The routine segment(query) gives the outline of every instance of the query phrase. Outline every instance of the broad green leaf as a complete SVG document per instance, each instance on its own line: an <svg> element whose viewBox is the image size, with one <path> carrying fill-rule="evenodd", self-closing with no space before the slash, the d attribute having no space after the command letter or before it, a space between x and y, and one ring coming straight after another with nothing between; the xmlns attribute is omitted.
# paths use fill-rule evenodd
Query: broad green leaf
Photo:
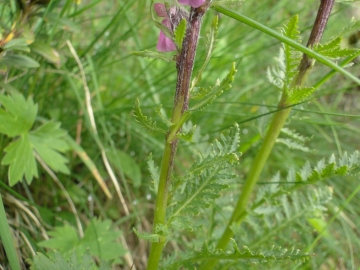
<svg viewBox="0 0 360 270"><path fill-rule="evenodd" d="M124 174L128 177L133 180L133 183L134 187L140 187L141 183L141 168L131 156L125 152L120 150L115 150L115 154L114 152L109 152L108 155L110 162L116 167L118 163L119 162L121 166L118 170L123 170Z"/></svg>
<svg viewBox="0 0 360 270"><path fill-rule="evenodd" d="M51 238L42 242L38 243L39 246L44 247L45 247L57 250L62 253L64 253L70 250L76 246L80 240L77 232L75 228L69 225L65 224L64 226L60 227L55 227L53 231L49 231L48 233Z"/></svg>
<svg viewBox="0 0 360 270"><path fill-rule="evenodd" d="M30 263L30 270L50 270L48 269L55 270L112 270L109 264L102 262L100 263L100 267L97 266L88 250L80 256L76 255L75 249L71 249L67 254L62 254L58 252L48 253L48 257L41 253L37 253L34 257L33 262L28 259L27 262Z"/></svg>
<svg viewBox="0 0 360 270"><path fill-rule="evenodd" d="M0 132L10 137L14 137L25 133L30 130L34 123L37 112L37 105L35 105L32 99L25 100L24 96L22 94L13 92L11 95L4 95L0 94L0 101L1 105L4 109L0 108Z"/></svg>
<svg viewBox="0 0 360 270"><path fill-rule="evenodd" d="M92 219L84 232L84 236L79 242L76 247L78 254L83 254L88 248L91 254L97 256L102 259L107 261L114 260L116 261L113 263L121 263L120 257L124 255L126 251L119 242L115 241L123 234L120 230L115 230L111 228L111 221L107 220L101 221L96 219Z"/></svg>
<svg viewBox="0 0 360 270"><path fill-rule="evenodd" d="M31 184L33 177L38 177L38 173L35 159L31 143L27 134L24 134L17 140L11 143L4 149L6 153L1 163L3 165L9 165L9 169L8 173L10 186L12 186L19 182L25 176L27 183Z"/></svg>
<svg viewBox="0 0 360 270"><path fill-rule="evenodd" d="M66 164L69 160L58 152L65 152L70 149L68 145L64 139L67 134L65 131L60 128L60 123L48 122L30 133L29 138L35 150L41 158L50 168L56 172L61 172L65 174L69 174L70 172Z"/></svg>
<svg viewBox="0 0 360 270"><path fill-rule="evenodd" d="M144 50L146 51L133 51L132 53L133 55L149 59L159 59L163 60L167 62L171 62L175 60L168 58L162 53L150 51Z"/></svg>
<svg viewBox="0 0 360 270"><path fill-rule="evenodd" d="M31 50L36 53L42 56L50 62L54 64L59 68L61 64L61 61L59 53L53 48L47 44L44 43L40 41L36 40L30 46Z"/></svg>
<svg viewBox="0 0 360 270"><path fill-rule="evenodd" d="M56 227L54 231L49 232L49 235L53 238L39 243L40 246L54 249L63 253L67 252L73 248L75 248L77 256L80 256L89 250L90 254L106 261L115 260L114 263L121 263L120 257L124 255L126 251L121 244L116 241L122 233L122 232L111 228L111 221L109 220L101 221L93 218L88 225L84 232L84 237L80 239L75 229L67 225L60 227Z"/></svg>
<svg viewBox="0 0 360 270"><path fill-rule="evenodd" d="M27 56L23 55L11 54L13 55L6 55L1 59L2 63L10 67L13 66L27 68L37 68L40 66L38 62L31 58Z"/></svg>
<svg viewBox="0 0 360 270"><path fill-rule="evenodd" d="M178 26L176 28L174 32L174 39L175 43L177 46L179 50L181 50L184 37L185 37L186 31L187 21L184 17L180 22Z"/></svg>

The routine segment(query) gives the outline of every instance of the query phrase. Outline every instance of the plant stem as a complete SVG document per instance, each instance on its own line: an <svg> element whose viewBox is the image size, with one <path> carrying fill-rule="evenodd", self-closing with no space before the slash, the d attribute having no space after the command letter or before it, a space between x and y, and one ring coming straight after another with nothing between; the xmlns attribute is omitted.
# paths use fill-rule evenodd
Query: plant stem
<svg viewBox="0 0 360 270"><path fill-rule="evenodd" d="M171 177L175 154L177 149L178 141L176 134L180 130L177 124L181 119L184 113L188 110L190 81L192 74L196 52L200 31L202 17L208 9L211 0L207 0L203 5L198 8L191 8L188 21L188 25L185 37L183 41L182 48L180 55L178 55L176 63L177 72L178 72L176 89L174 101L174 106L171 121L173 125L170 128L165 139L165 146L161 166L160 176L155 209L153 229L153 233L161 234L162 232L157 231L161 225L166 226L166 212L168 200ZM158 267L163 249L166 242L166 236L161 236L158 242L152 243L149 258L147 269L150 270L156 270Z"/></svg>
<svg viewBox="0 0 360 270"><path fill-rule="evenodd" d="M5 210L2 199L1 194L0 195L0 237L2 241L11 269L16 270L21 270L20 266L16 251L14 245L14 243L10 229L7 219Z"/></svg>
<svg viewBox="0 0 360 270"><path fill-rule="evenodd" d="M246 214L246 208L262 170L271 152L281 130L291 110L291 107L276 112L267 132L263 143L259 151L256 156L236 206L225 230L217 245L217 249L225 249L234 233L231 229L232 224L240 225ZM321 0L321 3L319 7L317 17L314 24L307 46L312 47L317 43L319 43L331 12L334 0ZM299 86L303 84L307 74L314 64L314 61L304 54L298 68L299 71L293 82L293 86ZM217 262L216 258L208 261L199 269L208 270L213 269ZM288 98L284 92L277 107L284 108Z"/></svg>

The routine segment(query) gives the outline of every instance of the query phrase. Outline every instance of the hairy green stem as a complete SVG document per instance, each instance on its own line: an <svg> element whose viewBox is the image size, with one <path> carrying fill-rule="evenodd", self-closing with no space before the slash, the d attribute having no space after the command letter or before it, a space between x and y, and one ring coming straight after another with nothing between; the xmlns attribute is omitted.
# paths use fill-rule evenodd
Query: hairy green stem
<svg viewBox="0 0 360 270"><path fill-rule="evenodd" d="M0 193L0 238L2 241L10 266L12 270L21 270L20 266L16 251L14 245L14 243L10 229L7 219L5 210L2 198Z"/></svg>
<svg viewBox="0 0 360 270"><path fill-rule="evenodd" d="M287 96L284 91L282 97L277 107L285 109L276 112L267 132L262 145L256 156L235 208L225 230L216 247L223 250L225 249L234 233L230 227L235 224L239 225L246 216L246 208L264 166L271 152L281 130L284 125L292 107L286 108L284 108L287 104ZM317 17L314 24L307 46L312 47L320 41L329 17L335 0L321 0L321 3L319 7ZM302 85L308 73L314 64L314 61L305 54L298 68L298 73L292 84L294 87ZM199 269L208 270L213 269L217 263L217 259L210 259Z"/></svg>
<svg viewBox="0 0 360 270"><path fill-rule="evenodd" d="M184 113L188 110L189 94L190 84L198 42L200 31L202 17L208 9L211 0L207 0L203 5L198 8L191 8L188 20L188 25L185 37L183 41L181 53L177 57L176 66L178 74L174 102L174 106L171 120L172 124L165 138L165 146L161 165L161 169L158 189L154 217L153 232L159 234L164 233L159 231L159 226L166 226L166 212L169 195L169 190L173 165L178 142L176 135L181 129L182 125L180 122ZM154 242L151 246L147 270L157 270L159 264L162 252L166 242L166 236L162 234L158 242Z"/></svg>

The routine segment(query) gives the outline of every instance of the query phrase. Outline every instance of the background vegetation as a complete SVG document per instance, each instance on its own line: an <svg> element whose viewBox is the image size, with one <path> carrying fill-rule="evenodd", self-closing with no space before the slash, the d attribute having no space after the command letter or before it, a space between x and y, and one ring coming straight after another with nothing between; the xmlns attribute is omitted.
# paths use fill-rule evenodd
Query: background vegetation
<svg viewBox="0 0 360 270"><path fill-rule="evenodd" d="M147 162L150 152L158 167L162 154L164 137L160 134L146 132L135 122L132 112L136 98L140 99L144 113L152 116L155 107L161 104L164 113L170 117L176 80L176 70L173 63L136 57L130 52L144 50L155 50L158 34L150 15L150 1L143 0L113 1L92 0L77 2L72 0L56 1L12 1L0 1L0 60L0 88L2 96L12 96L19 105L18 109L30 119L34 115L34 124L18 123L25 130L3 132L0 136L0 149L3 156L11 151L6 147L18 137L28 133L37 152L33 163L26 159L11 171L4 157L0 169L0 190L22 268L28 267L36 251L47 255L56 250L65 257L73 256L72 247L78 256L97 256L98 265L112 264L114 269L130 269L133 261L137 269L145 269L149 245L146 241L138 239L133 230L151 232L155 196ZM195 115L191 120L197 127L193 143L180 143L175 163L175 170L179 175L193 164L198 151L209 152L211 142L236 122L240 128L240 164L235 171L237 177L216 204L198 217L197 222L206 238L198 237L197 232L180 232L166 247L166 254L176 254L187 249L200 249L205 240L210 243L222 233L259 146L279 97L281 93L267 79L267 68L276 64L275 59L281 46L280 41L220 14L220 22L217 47L203 76L203 85L213 84L216 79L225 77L232 63L236 62L237 74L231 90L227 91L209 107ZM349 176L327 178L315 184L303 184L304 193L315 188L331 191L323 207L309 215L292 204L296 198L278 204L289 206L284 215L271 219L260 211L248 218L238 230L237 237L242 236L239 245L258 250L276 245L290 249L294 247L315 254L305 262L286 261L255 265L241 262L218 265L219 269L238 269L239 264L246 269L357 269L360 264L359 212L360 197L355 191L359 189L356 167ZM266 165L257 188L257 193L272 180L286 186L288 170L300 171L307 161L313 167L324 158L326 163L333 153L337 160L346 152L350 155L359 148L359 86L337 73L316 91L310 101L294 107L287 124ZM246 1L231 8L274 29L280 27L298 13L301 36L307 39L316 14L318 1ZM323 39L327 40L347 25L352 17L359 17L358 4L343 1L335 6ZM200 68L205 58L205 37L215 13L211 9L204 18L195 71ZM308 84L316 84L330 69L317 63L308 79ZM345 34L344 44L357 47L357 32ZM0 246L0 266L9 270L7 255ZM33 175L26 175L26 181L14 173L22 168ZM355 65L348 70L355 75L360 71L355 59ZM24 55L30 58L8 58L15 55ZM7 129L1 121L0 130ZM18 43L7 45L16 38ZM7 102L1 98L2 107ZM43 143L36 144L36 137Z"/></svg>

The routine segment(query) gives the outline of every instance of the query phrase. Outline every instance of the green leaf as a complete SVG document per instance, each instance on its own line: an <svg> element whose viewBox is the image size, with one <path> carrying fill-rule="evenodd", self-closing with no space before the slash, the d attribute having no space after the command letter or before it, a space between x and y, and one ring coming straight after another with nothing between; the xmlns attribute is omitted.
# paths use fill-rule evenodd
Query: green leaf
<svg viewBox="0 0 360 270"><path fill-rule="evenodd" d="M343 38L339 37L338 38L331 40L327 43L323 45L319 44L318 44L314 47L314 51L323 55L331 59L338 59L342 57L346 57L356 55L359 51L359 49L348 48L342 49L340 48L342 39Z"/></svg>
<svg viewBox="0 0 360 270"><path fill-rule="evenodd" d="M52 237L48 240L43 241L38 243L39 246L53 249L57 250L62 253L64 253L70 250L76 246L80 240L77 232L74 227L66 224L64 226L60 227L55 227L53 231L49 231L48 234Z"/></svg>
<svg viewBox="0 0 360 270"><path fill-rule="evenodd" d="M134 187L140 187L142 181L141 180L141 168L131 156L125 152L117 149L114 154L114 152L113 151L108 153L108 156L111 163L115 166L119 162L121 165L120 171L122 169L125 175L134 181L133 182Z"/></svg>
<svg viewBox="0 0 360 270"><path fill-rule="evenodd" d="M6 65L10 67L13 66L27 68L37 68L40 66L38 62L33 59L29 57L24 55L19 55L13 54L11 55L6 55L1 58L1 62Z"/></svg>
<svg viewBox="0 0 360 270"><path fill-rule="evenodd" d="M14 137L25 133L30 130L34 123L37 112L37 105L35 105L32 99L25 100L24 96L22 94L13 92L11 95L6 95L0 94L0 103L5 109L0 108L0 132L10 137Z"/></svg>
<svg viewBox="0 0 360 270"><path fill-rule="evenodd" d="M220 197L222 191L229 186L223 181L229 179L236 177L231 172L231 168L238 164L238 159L237 152L239 145L239 127L236 125L230 129L226 135L220 134L221 141L215 140L213 150L206 158L199 154L198 159L189 170L189 173L175 181L177 187L173 200L177 203L171 207L169 222L172 227L177 227L192 224L186 216L198 215L202 210L211 206L216 198ZM191 227L184 227L180 229L191 229Z"/></svg>
<svg viewBox="0 0 360 270"><path fill-rule="evenodd" d="M31 50L36 53L42 56L47 60L52 63L56 65L55 66L59 68L61 65L61 61L59 53L53 48L47 44L37 40L30 45Z"/></svg>
<svg viewBox="0 0 360 270"><path fill-rule="evenodd" d="M315 88L313 87L296 87L288 90L288 97L286 101L286 104L289 105L296 104L301 102L305 100L315 91Z"/></svg>
<svg viewBox="0 0 360 270"><path fill-rule="evenodd" d="M255 252L250 250L247 246L243 246L242 250L238 247L234 239L232 239L232 251L218 249L214 249L210 250L206 243L203 245L201 251L194 251L188 252L187 256L181 259L173 260L169 263L165 261L163 269L166 270L172 270L183 269L182 266L186 266L186 269L197 269L194 262L215 259L215 260L238 261L243 261L254 264L260 263L264 263L268 261L283 260L291 260L297 262L304 261L310 258L311 255L307 253L301 253L299 249L291 248L285 248L273 246L269 248L260 250ZM236 264L232 263L235 269L239 269L242 267L236 267Z"/></svg>
<svg viewBox="0 0 360 270"><path fill-rule="evenodd" d="M179 50L181 50L184 37L185 37L186 31L187 21L184 17L177 26L174 32L174 40L176 45Z"/></svg>
<svg viewBox="0 0 360 270"><path fill-rule="evenodd" d="M149 242L156 243L160 241L160 236L161 235L157 234L143 233L138 232L134 227L133 230L135 233L139 238Z"/></svg>
<svg viewBox="0 0 360 270"><path fill-rule="evenodd" d="M119 242L115 241L123 234L120 230L115 230L111 228L111 221L107 220L101 221L96 219L92 219L88 225L84 233L84 237L80 240L76 247L78 254L83 254L88 248L91 254L97 256L102 259L107 261L114 260L114 263L118 263L121 262L120 257L124 255L126 251Z"/></svg>
<svg viewBox="0 0 360 270"><path fill-rule="evenodd" d="M154 121L151 120L153 119L146 117L148 116L143 115L142 111L141 111L139 99L136 99L135 104L134 110L133 115L134 113L135 121L137 122L148 131L158 131L163 133L166 134L166 131L162 129L158 128L157 129L156 122Z"/></svg>
<svg viewBox="0 0 360 270"><path fill-rule="evenodd" d="M162 110L162 106L161 104L159 105L155 108L155 111L159 116L162 120L164 124L165 123L168 127L170 127L174 124L171 121L166 118L167 117L163 115Z"/></svg>
<svg viewBox="0 0 360 270"><path fill-rule="evenodd" d="M111 229L111 221L109 220L101 221L93 218L85 230L83 238L79 239L76 230L68 225L61 227L56 227L54 231L49 232L49 235L53 237L48 240L40 242L39 246L50 248L60 251L62 253L66 253L74 247L78 256L85 253L88 248L91 255L96 256L106 261L115 260L114 264L121 262L119 258L126 252L120 243L116 242L116 240L123 232Z"/></svg>
<svg viewBox="0 0 360 270"><path fill-rule="evenodd" d="M27 39L23 38L15 38L17 39L13 39L6 43L2 48L5 50L9 49L13 47L24 47L28 46L29 43L28 43Z"/></svg>
<svg viewBox="0 0 360 270"><path fill-rule="evenodd" d="M176 135L176 137L185 141L189 142L193 142L193 137L196 129L196 125L195 125L186 133L178 132Z"/></svg>
<svg viewBox="0 0 360 270"><path fill-rule="evenodd" d="M8 173L10 186L14 186L17 182L21 181L25 174L26 180L30 185L33 177L38 177L38 173L36 164L31 143L27 134L24 134L17 140L11 143L4 149L6 153L1 163L3 165L9 165L9 169Z"/></svg>
<svg viewBox="0 0 360 270"><path fill-rule="evenodd" d="M209 34L208 32L207 37L206 48L207 48L205 61L204 62L202 66L192 81L190 91L192 91L197 84L201 81L202 75L202 74L211 58L213 52L215 48L216 38L218 31L218 16L215 16L212 22L211 28Z"/></svg>
<svg viewBox="0 0 360 270"><path fill-rule="evenodd" d="M228 74L227 75L221 82L218 80L215 85L216 86L212 87L207 91L205 96L196 104L190 108L190 111L198 111L202 109L211 104L214 100L216 98L226 90L227 90L232 87L231 83L232 83L234 79L234 76L237 71L235 68L235 63L233 63L232 67Z"/></svg>
<svg viewBox="0 0 360 270"><path fill-rule="evenodd" d="M0 61L0 74L5 74L6 73L8 69L6 65Z"/></svg>
<svg viewBox="0 0 360 270"><path fill-rule="evenodd" d="M353 33L360 30L360 19L357 19L353 17L352 18L351 20L346 27L342 29L338 35L335 37L344 36L350 33Z"/></svg>
<svg viewBox="0 0 360 270"><path fill-rule="evenodd" d="M157 21L154 21L155 24L157 28L158 28L163 32L165 36L172 40L174 39L173 35L169 28L167 27L163 24Z"/></svg>
<svg viewBox="0 0 360 270"><path fill-rule="evenodd" d="M150 153L147 159L148 171L149 169L150 174L154 184L154 188L155 194L157 194L159 182L160 176L159 172L159 168L155 166L154 161L152 157L152 153Z"/></svg>
<svg viewBox="0 0 360 270"><path fill-rule="evenodd" d="M87 251L79 257L76 253L74 248L70 250L69 254L62 254L58 252L48 253L48 257L41 253L37 253L34 257L33 262L28 259L27 262L31 264L30 270L82 270L111 270L111 266L106 263L102 262L100 264L100 268L98 268L96 264L93 260L89 250L85 250Z"/></svg>
<svg viewBox="0 0 360 270"><path fill-rule="evenodd" d="M279 138L275 141L278 143L280 143L284 144L291 149L299 150L305 152L311 152L311 150L307 147L305 146L301 143L299 143L291 139L287 139Z"/></svg>
<svg viewBox="0 0 360 270"><path fill-rule="evenodd" d="M171 62L174 61L173 59L166 57L163 53L150 51L146 50L144 51L133 51L132 53L133 55L149 59L158 59L163 60L167 62Z"/></svg>
<svg viewBox="0 0 360 270"><path fill-rule="evenodd" d="M302 57L301 53L288 44L283 43L284 52L285 68L285 85L286 89L289 87L292 81L298 72L298 67ZM299 34L298 27L298 16L296 15L290 19L289 23L282 28L281 31L283 35L300 43L301 41Z"/></svg>
<svg viewBox="0 0 360 270"><path fill-rule="evenodd" d="M35 150L41 158L50 168L56 172L61 172L65 174L71 174L66 164L69 160L58 152L65 152L69 150L69 147L64 138L67 136L67 132L60 128L60 123L48 122L38 128L30 133L29 138Z"/></svg>
<svg viewBox="0 0 360 270"><path fill-rule="evenodd" d="M8 50L15 50L30 51L28 47L28 40L24 38L16 38L18 39L13 39L8 42L2 47L5 51Z"/></svg>

